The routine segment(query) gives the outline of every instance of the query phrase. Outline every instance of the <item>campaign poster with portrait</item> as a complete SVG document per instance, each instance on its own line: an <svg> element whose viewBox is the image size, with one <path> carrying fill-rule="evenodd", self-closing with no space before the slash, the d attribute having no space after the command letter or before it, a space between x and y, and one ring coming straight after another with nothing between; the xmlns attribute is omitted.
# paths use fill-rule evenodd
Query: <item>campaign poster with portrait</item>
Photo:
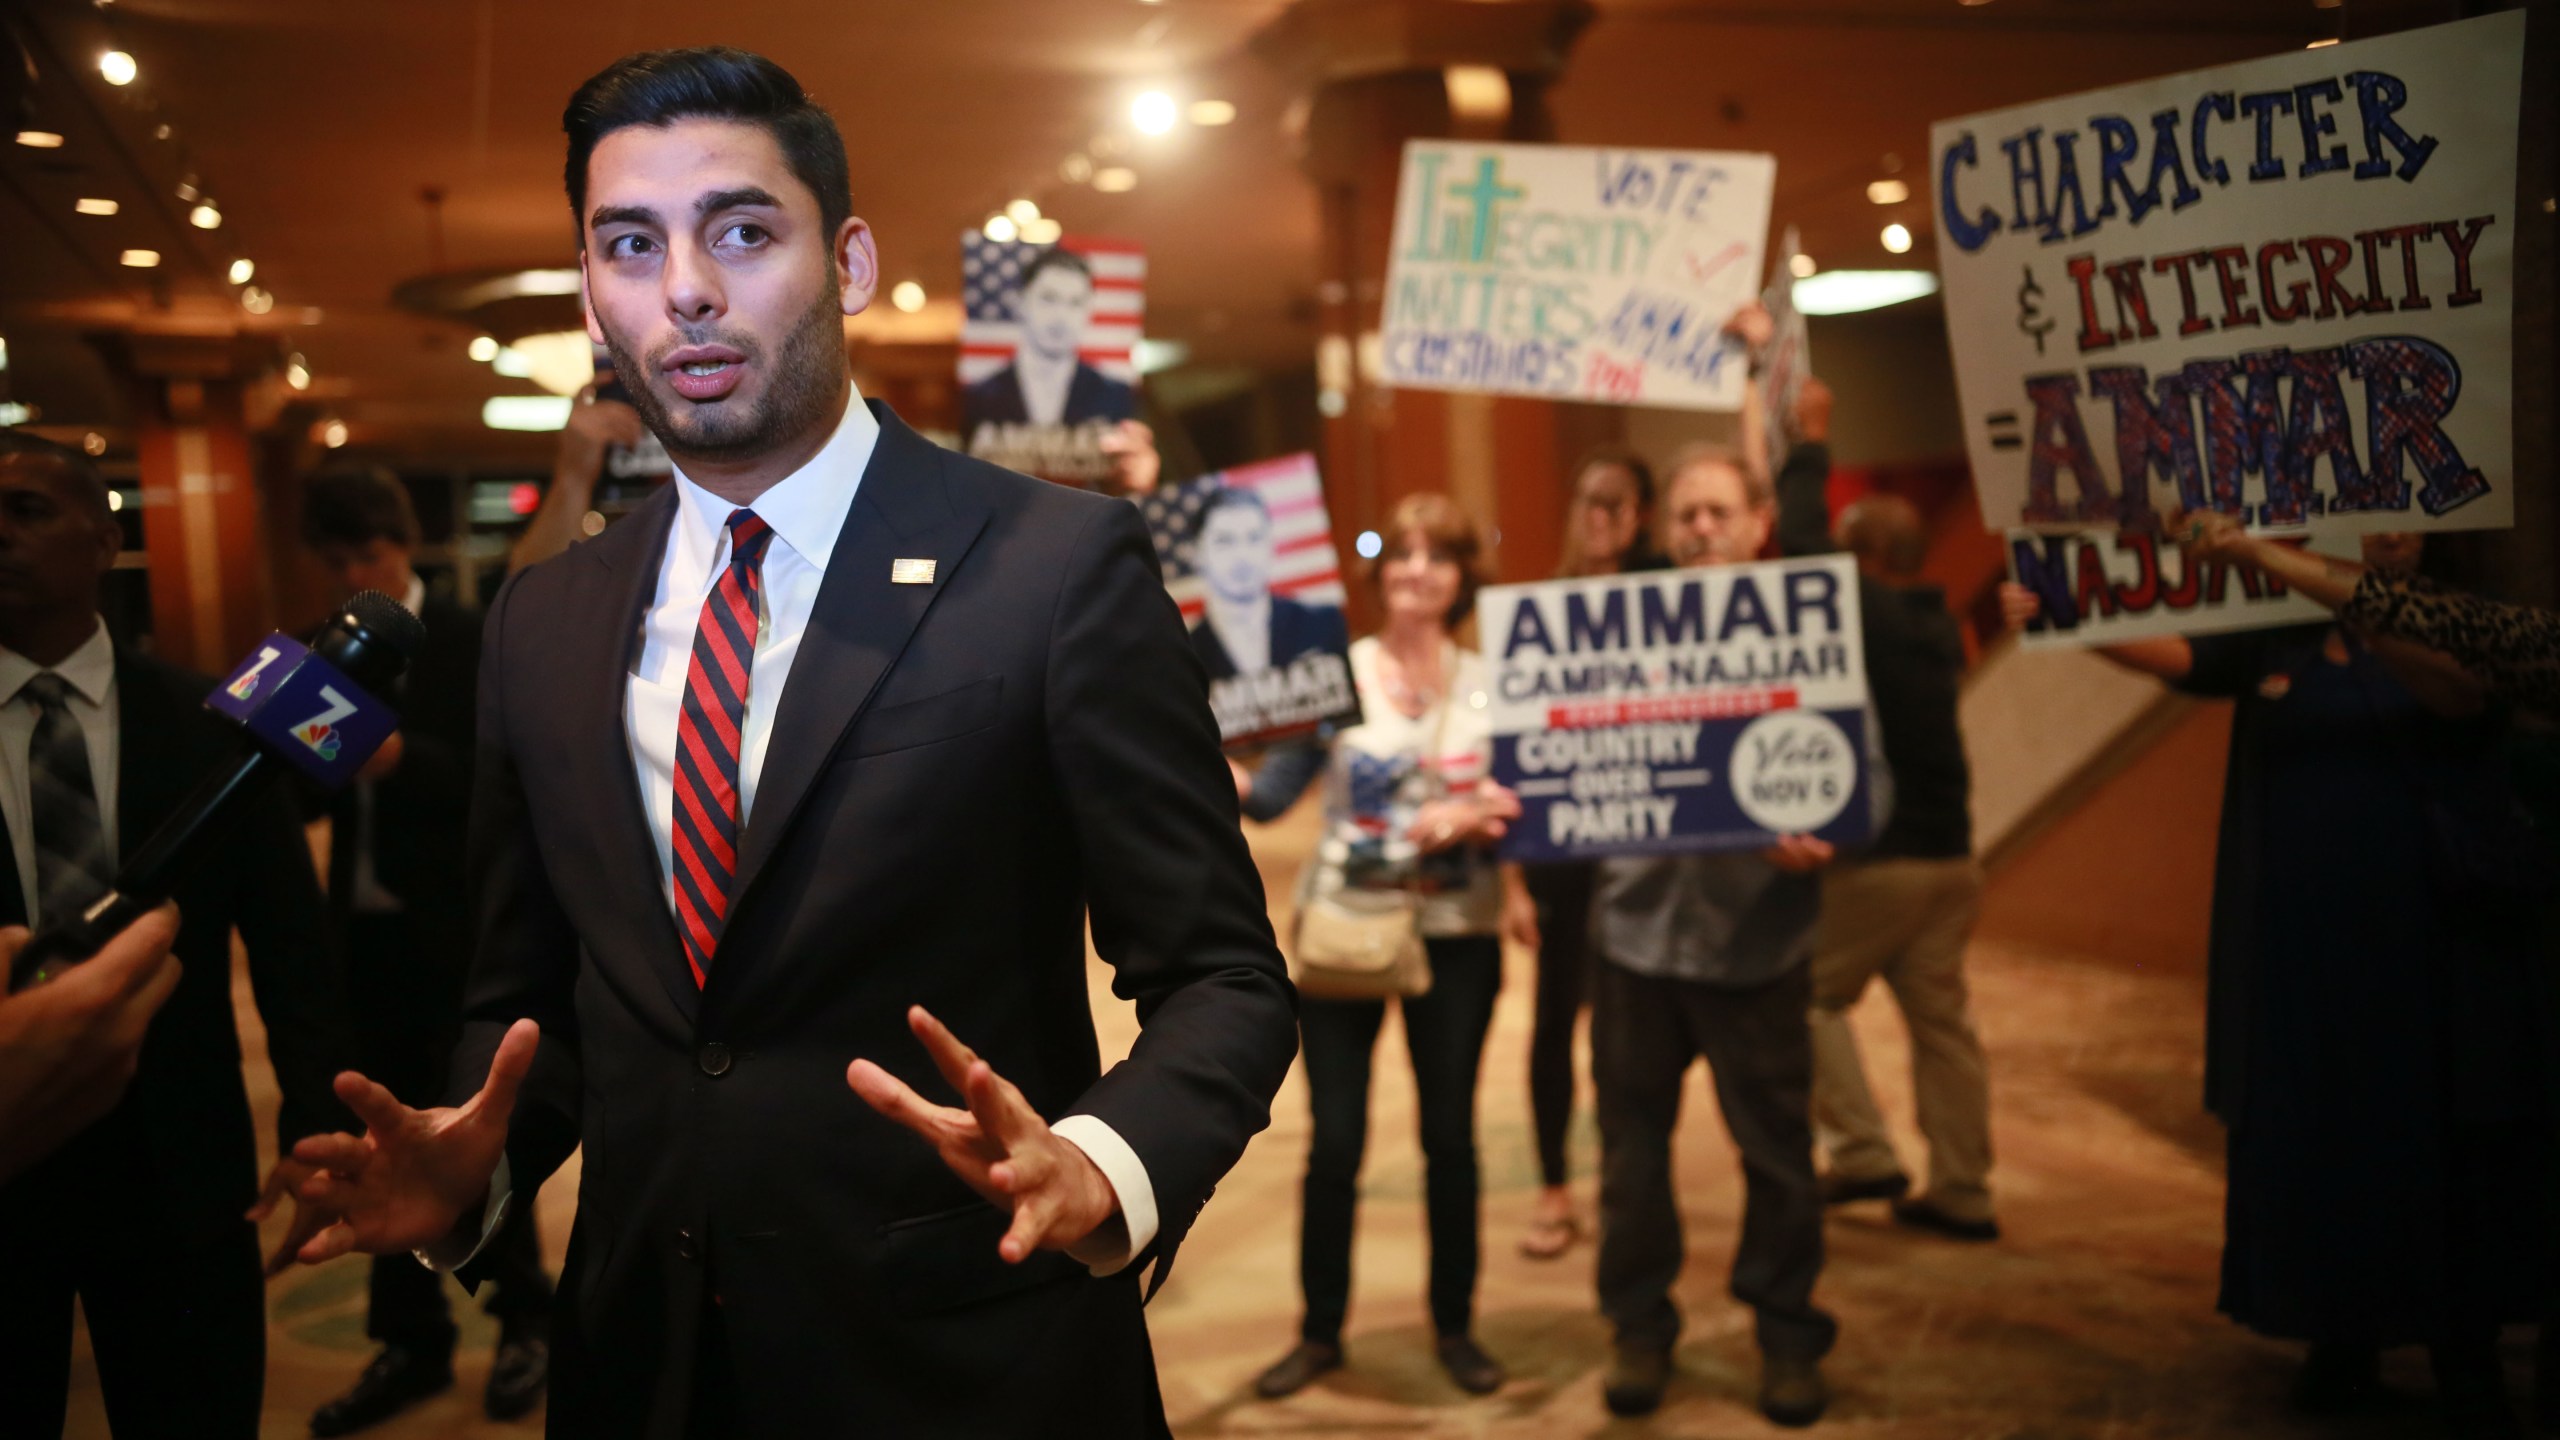
<svg viewBox="0 0 2560 1440"><path fill-rule="evenodd" d="M1759 290L1776 163L1766 154L1415 140L1403 152L1383 309L1382 359L1386 382L1396 386L1706 410L1739 411L1748 382L1748 355L1723 326Z"/></svg>
<svg viewBox="0 0 2560 1440"><path fill-rule="evenodd" d="M1869 717L1856 570L1848 556L1821 557L1489 587L1479 596L1480 630L1492 682L1493 778L1518 793L1524 812L1502 844L1505 859L1536 862L1635 854L1763 848L1785 834L1810 834L1840 845L1863 841L1874 831L1874 790L1869 773Z"/></svg>
<svg viewBox="0 0 2560 1440"><path fill-rule="evenodd" d="M2097 646L2156 636L2207 634L2327 620L2330 611L2270 576L2248 567L2215 562L2190 562L2175 541L2143 531L2048 533L2013 529L2005 538L2011 580L2037 594L2040 612L2020 633L2020 644L2027 649ZM2322 535L2310 543L2317 552L2354 558L2359 547L2355 536Z"/></svg>
<svg viewBox="0 0 2560 1440"><path fill-rule="evenodd" d="M1988 529L2150 529L2170 506L2228 512L2258 531L2505 528L2514 518L2512 330L2517 299L2519 89L2526 14L2512 11L1939 122L1932 129L1932 174L1946 315L1975 486Z"/></svg>
<svg viewBox="0 0 2560 1440"><path fill-rule="evenodd" d="M1349 665L1344 588L1314 456L1299 454L1202 476L1188 484L1159 488L1139 501L1170 592L1181 610L1193 648L1209 675L1211 706L1228 747L1241 750L1312 731L1322 724L1357 724L1361 712Z"/></svg>
<svg viewBox="0 0 2560 1440"><path fill-rule="evenodd" d="M963 235L964 320L958 369L967 452L1023 473L1080 486L1095 487L1114 472L1101 441L1119 422L1137 417L1135 348L1142 332L1146 259L1141 247L1131 242L1069 236L1048 244L995 240L973 230Z"/></svg>

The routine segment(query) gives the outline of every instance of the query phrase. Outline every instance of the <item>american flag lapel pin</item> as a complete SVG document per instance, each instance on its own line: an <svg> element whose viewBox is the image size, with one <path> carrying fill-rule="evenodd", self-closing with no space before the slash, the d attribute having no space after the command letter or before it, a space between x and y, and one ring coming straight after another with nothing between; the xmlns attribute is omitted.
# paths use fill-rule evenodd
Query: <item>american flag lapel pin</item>
<svg viewBox="0 0 2560 1440"><path fill-rule="evenodd" d="M890 579L892 584L909 585L929 585L934 582L937 562L930 558L901 558L893 560Z"/></svg>

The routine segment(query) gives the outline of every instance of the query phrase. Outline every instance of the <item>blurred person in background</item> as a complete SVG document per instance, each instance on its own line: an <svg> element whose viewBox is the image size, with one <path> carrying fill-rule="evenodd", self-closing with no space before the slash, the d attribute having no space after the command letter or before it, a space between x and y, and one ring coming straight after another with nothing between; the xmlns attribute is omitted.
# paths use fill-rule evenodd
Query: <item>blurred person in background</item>
<svg viewBox="0 0 2560 1440"><path fill-rule="evenodd" d="M1730 1285L1734 1297L1753 1308L1763 1363L1759 1408L1777 1424L1809 1425L1826 1410L1830 1394L1818 1363L1836 1339L1836 1323L1811 1300L1825 1255L1811 1121L1810 950L1820 899L1818 871L1834 857L1829 842L1791 835L1766 850L1610 858L1597 864L1594 898L1593 1062L1602 1140L1601 1221L1597 1276L1600 1304L1616 1335L1603 1398L1614 1414L1639 1416L1659 1408L1683 1319L1672 1297L1686 1258L1671 1156L1686 1073L1704 1056L1727 1128L1741 1153L1746 1195ZM1776 528L1777 507L1770 481L1729 450L1696 446L1673 465L1663 497L1665 547L1679 566L1738 564L1758 558Z"/></svg>
<svg viewBox="0 0 2560 1440"><path fill-rule="evenodd" d="M409 1105L427 1105L443 1091L471 952L464 856L473 770L481 632L478 614L427 587L411 565L419 533L408 494L396 476L376 470L319 477L304 492L303 536L344 597L366 589L384 593L422 617L426 639L410 665L381 698L397 711L401 725L330 804L329 910L346 954L347 993L357 1066ZM314 1435L352 1435L451 1385L456 1339L443 1277L408 1255L373 1256L366 1333L382 1347L352 1388L313 1414ZM530 1412L546 1385L552 1285L543 1271L534 1214L529 1207L511 1214L488 1250L495 1289L485 1308L500 1321L500 1339L483 1400L490 1418L507 1420Z"/></svg>
<svg viewBox="0 0 2560 1440"><path fill-rule="evenodd" d="M1569 1193L1567 1151L1576 1090L1573 1057L1576 1026L1589 998L1588 952L1593 865L1588 861L1506 866L1505 935L1537 955L1528 1071L1532 1114L1541 1184L1528 1228L1519 1241L1520 1252L1534 1260L1561 1257L1582 1233ZM1651 466L1632 450L1608 446L1589 455L1577 469L1565 523L1559 579L1663 569L1669 563L1651 549L1655 488Z"/></svg>
<svg viewBox="0 0 2560 1440"><path fill-rule="evenodd" d="M2546 1319L2555 1291L2553 1064L2560 1054L2538 929L2553 886L2545 853L2518 815L2499 747L2503 724L2477 680L2438 654L2324 623L2234 633L2138 639L2098 649L2107 659L2192 695L2235 701L2213 894L2207 1025L2207 1105L2227 1124L2228 1188L2220 1309L2252 1330L2309 1346L2292 1395L2298 1408L2324 1416L2370 1410L2384 1403L2378 1356L2386 1347L2428 1345L2443 1419L2459 1438L2518 1434L2496 1343L2501 1325ZM2418 535L2366 535L2361 543L2367 568L2407 576L2423 555ZM2040 609L2034 592L2008 584L2001 598L2014 627Z"/></svg>
<svg viewBox="0 0 2560 1440"><path fill-rule="evenodd" d="M1469 614L1479 582L1480 537L1473 522L1446 496L1422 493L1402 500L1389 521L1385 550L1363 567L1385 604L1382 631L1353 643L1350 662L1365 718L1322 744L1276 751L1256 776L1235 771L1246 814L1261 821L1279 816L1321 775L1326 827L1302 884L1301 899L1356 887L1417 890L1432 980L1427 993L1397 1000L1415 1080L1429 1237L1429 1306L1439 1363L1463 1390L1482 1395L1501 1387L1507 1371L1473 1339L1474 1301L1480 1263L1480 1178L1474 1128L1481 1055L1501 980L1502 881L1490 849L1519 809L1516 797L1488 780L1491 737L1483 659L1456 644L1451 630ZM1305 1304L1298 1344L1255 1381L1263 1398L1283 1398L1343 1364L1343 1329L1350 1301L1359 1173L1366 1138L1373 1060L1386 1000L1301 997L1300 1020L1312 1123L1302 1206L1300 1274Z"/></svg>
<svg viewBox="0 0 2560 1440"><path fill-rule="evenodd" d="M330 1083L345 1055L343 1001L317 876L290 794L278 789L245 813L175 894L181 917L172 948L184 967L148 1029L123 1100L0 1188L0 1226L17 1239L0 1292L0 1436L55 1437L65 1424L75 1301L85 1319L107 1416L117 1435L249 1440L259 1434L267 1321L256 1219L266 1216L309 1171L288 1160L275 1167L262 1194L232 994L232 932L238 931L281 1096L278 1130L282 1144L347 1123ZM110 888L121 857L137 851L207 775L237 758L240 732L203 706L212 683L118 644L98 617L99 589L122 544L103 477L84 453L0 430L0 814L8 855L0 860L0 925L30 925L86 908ZM285 1239L265 1269L278 1272L322 1218L294 1199Z"/></svg>
<svg viewBox="0 0 2560 1440"><path fill-rule="evenodd" d="M586 536L585 521L594 506L596 489L615 449L639 446L648 433L638 411L624 400L598 397L592 388L575 404L563 429L550 482L537 509L509 551L507 568L510 575L558 554Z"/></svg>

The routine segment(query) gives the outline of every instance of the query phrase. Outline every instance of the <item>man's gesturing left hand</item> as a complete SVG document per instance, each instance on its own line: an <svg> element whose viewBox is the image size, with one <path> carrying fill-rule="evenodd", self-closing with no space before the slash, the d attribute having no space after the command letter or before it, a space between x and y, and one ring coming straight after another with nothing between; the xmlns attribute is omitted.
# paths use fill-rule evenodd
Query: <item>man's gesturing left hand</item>
<svg viewBox="0 0 2560 1440"><path fill-rule="evenodd" d="M1007 1263L1019 1263L1041 1248L1067 1250L1119 1216L1117 1198L1103 1173L1079 1146L1056 1135L1013 1084L1005 1080L920 1005L908 1012L909 1025L948 1082L966 1099L966 1110L931 1104L898 1078L866 1058L852 1061L847 1076L850 1087L880 1113L912 1130L934 1146L945 1164L975 1191L1014 1216L998 1250Z"/></svg>

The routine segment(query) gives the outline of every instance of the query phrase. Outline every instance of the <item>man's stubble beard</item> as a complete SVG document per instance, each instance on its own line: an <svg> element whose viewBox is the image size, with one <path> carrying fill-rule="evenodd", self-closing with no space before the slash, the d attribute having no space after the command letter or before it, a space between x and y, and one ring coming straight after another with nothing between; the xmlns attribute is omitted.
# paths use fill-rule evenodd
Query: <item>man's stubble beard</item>
<svg viewBox="0 0 2560 1440"><path fill-rule="evenodd" d="M655 390L664 371L657 364L643 364L608 324L598 317L608 351L634 407L675 461L740 461L782 448L822 421L843 393L848 373L837 296L832 286L821 284L816 298L790 332L769 372L769 384L763 400L752 409L730 414L734 399L715 402L725 408L715 412L686 400L695 417L691 433L680 431L670 406ZM712 326L695 330L682 329L666 351L692 344L723 344L741 350L750 365L762 357L762 346L741 343Z"/></svg>

